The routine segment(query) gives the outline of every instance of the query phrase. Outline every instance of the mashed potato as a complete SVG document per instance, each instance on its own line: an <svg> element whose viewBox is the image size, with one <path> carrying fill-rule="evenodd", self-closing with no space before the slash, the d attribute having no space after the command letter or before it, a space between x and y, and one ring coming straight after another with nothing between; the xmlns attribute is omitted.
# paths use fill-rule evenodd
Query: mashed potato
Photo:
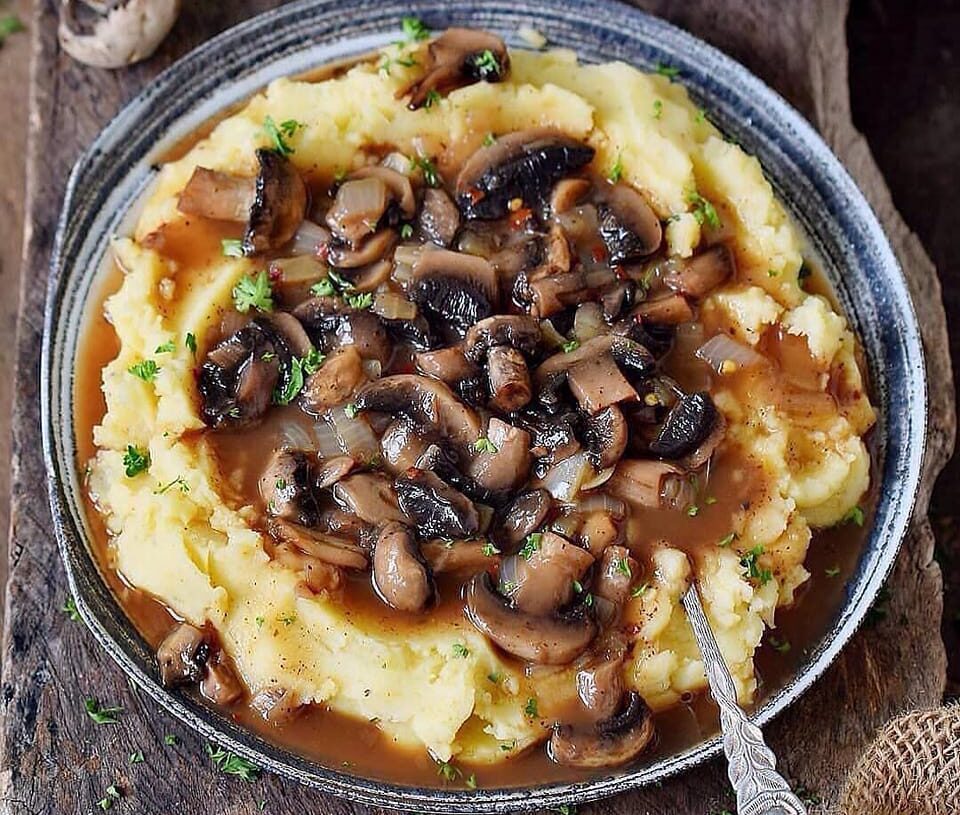
<svg viewBox="0 0 960 815"><path fill-rule="evenodd" d="M424 746L439 760L499 761L544 738L544 729L523 711L529 696L551 699L551 678L525 679L464 619L395 632L370 625L321 597L298 596L295 574L267 557L250 508L231 509L223 497L229 491L202 436L193 371L196 358L185 337L204 338L229 307L235 282L254 267L245 259L214 257L192 266L188 275L147 247L150 234L185 217L177 209L177 197L197 165L248 176L256 171L254 148L265 144L263 118L299 120L291 160L306 175L332 176L359 165L363 146L388 143L409 155L436 155L441 170L463 142L477 146L484 135L549 124L591 144L597 152L593 167L603 175L616 163L665 221L668 253L688 257L701 240L702 200L713 203L736 257L740 280L712 294L702 310L718 328L754 346L771 324L803 338L825 374L840 369L848 391L861 395L813 426L766 400L721 382L714 399L728 421L728 440L764 473L764 497L736 516L736 544L709 553L695 563L707 611L745 703L757 689L752 657L765 629L807 576L803 564L812 528L837 523L868 487L869 459L861 438L873 420L854 357L855 341L845 322L822 297L808 295L798 283L801 241L756 160L726 141L690 101L683 86L619 63L579 67L572 52L517 52L507 82L466 86L426 109L410 111L394 97L412 71L396 64L389 76L367 63L319 84L280 79L160 173L131 239L119 239L114 247L125 281L105 307L122 344L119 356L102 371L107 411L97 430L89 486L107 520L116 566L131 583L155 596L189 622L212 622L252 692L279 684L305 702L322 702L334 710L363 719L379 719L381 729L399 744ZM682 694L705 687L703 667L679 600L691 577L687 556L665 542L654 555L655 571L646 589L631 601L626 612L639 634L625 677L656 710L675 704ZM123 456L129 444L150 449L150 472L125 478ZM761 546L760 565L771 574L760 586L746 574L740 557ZM146 357L156 357L160 370L150 383L127 374L129 366Z"/></svg>

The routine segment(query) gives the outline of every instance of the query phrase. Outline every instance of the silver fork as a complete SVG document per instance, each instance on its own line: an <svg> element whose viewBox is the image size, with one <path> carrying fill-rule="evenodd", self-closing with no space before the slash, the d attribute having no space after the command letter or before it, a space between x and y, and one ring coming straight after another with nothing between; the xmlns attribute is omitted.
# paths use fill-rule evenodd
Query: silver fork
<svg viewBox="0 0 960 815"><path fill-rule="evenodd" d="M702 656L712 696L719 706L724 751L728 762L728 776L736 794L738 815L806 815L805 807L776 769L776 758L765 743L760 729L749 721L745 713L738 705L735 685L720 651L714 634L706 615L694 581L683 596L683 604L692 627Z"/></svg>

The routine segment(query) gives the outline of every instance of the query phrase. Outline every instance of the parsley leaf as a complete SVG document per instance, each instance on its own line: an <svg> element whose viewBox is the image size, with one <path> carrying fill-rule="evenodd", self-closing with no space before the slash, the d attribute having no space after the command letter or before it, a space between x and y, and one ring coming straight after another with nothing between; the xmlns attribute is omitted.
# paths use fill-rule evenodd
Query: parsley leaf
<svg viewBox="0 0 960 815"><path fill-rule="evenodd" d="M718 546L723 548L727 547L737 538L737 534L732 531L716 542Z"/></svg>
<svg viewBox="0 0 960 815"><path fill-rule="evenodd" d="M244 258L243 241L239 239L223 239L221 242L221 249L222 255L227 257Z"/></svg>
<svg viewBox="0 0 960 815"><path fill-rule="evenodd" d="M483 146L488 147L495 143L497 139L496 135L489 131L484 137L482 142Z"/></svg>
<svg viewBox="0 0 960 815"><path fill-rule="evenodd" d="M860 506L854 506L846 513L842 519L842 523L852 523L862 527L865 519L865 514L863 510Z"/></svg>
<svg viewBox="0 0 960 815"><path fill-rule="evenodd" d="M655 72L660 75L672 80L679 75L680 69L674 66L671 66L658 61L655 68Z"/></svg>
<svg viewBox="0 0 960 815"><path fill-rule="evenodd" d="M482 550L483 554L488 557L492 557L500 553L500 550L492 543L488 541L483 545Z"/></svg>
<svg viewBox="0 0 960 815"><path fill-rule="evenodd" d="M580 341L574 338L565 342L561 345L561 348L564 353L570 353L576 350L580 347Z"/></svg>
<svg viewBox="0 0 960 815"><path fill-rule="evenodd" d="M420 19L410 16L402 17L401 24L401 29L405 40L409 42L426 40L430 35L430 30Z"/></svg>
<svg viewBox="0 0 960 815"><path fill-rule="evenodd" d="M153 359L146 359L132 365L128 369L129 373L137 377L145 382L152 382L161 369Z"/></svg>
<svg viewBox="0 0 960 815"><path fill-rule="evenodd" d="M788 653L791 649L791 645L789 641L780 639L773 636L769 638L769 643L774 649L780 653Z"/></svg>
<svg viewBox="0 0 960 815"><path fill-rule="evenodd" d="M71 621L82 621L76 605L75 599L72 595L68 595L61 609L68 616Z"/></svg>
<svg viewBox="0 0 960 815"><path fill-rule="evenodd" d="M163 739L165 745L169 746L173 746L178 744L178 740L176 736L172 734L166 734Z"/></svg>
<svg viewBox="0 0 960 815"><path fill-rule="evenodd" d="M197 351L197 343L195 335L192 333L188 332L185 337L185 345L194 355Z"/></svg>
<svg viewBox="0 0 960 815"><path fill-rule="evenodd" d="M527 536L523 545L518 554L524 559L529 560L532 556L541 546L543 535L542 533L532 533Z"/></svg>
<svg viewBox="0 0 960 815"><path fill-rule="evenodd" d="M155 349L155 353L172 353L175 349L175 342L171 340L159 346Z"/></svg>
<svg viewBox="0 0 960 815"><path fill-rule="evenodd" d="M469 789L475 790L477 787L477 783L475 774L471 774L470 776L466 778L464 782Z"/></svg>
<svg viewBox="0 0 960 815"><path fill-rule="evenodd" d="M410 166L411 170L420 169L423 173L425 183L430 187L438 188L441 184L440 176L435 164L430 158L423 156L417 156L410 159Z"/></svg>
<svg viewBox="0 0 960 815"><path fill-rule="evenodd" d="M2 45L7 36L25 30L25 27L19 17L14 14L8 14L0 19L0 45Z"/></svg>
<svg viewBox="0 0 960 815"><path fill-rule="evenodd" d="M427 94L424 101L424 108L430 109L440 102L441 98L439 92L434 89L430 89Z"/></svg>
<svg viewBox="0 0 960 815"><path fill-rule="evenodd" d="M449 762L438 762L438 770L437 775L442 777L446 782L453 782L461 775L461 771L456 766Z"/></svg>
<svg viewBox="0 0 960 815"><path fill-rule="evenodd" d="M368 292L353 294L345 294L344 299L347 304L354 309L361 310L370 308L373 301L373 294Z"/></svg>
<svg viewBox="0 0 960 815"><path fill-rule="evenodd" d="M650 588L650 583L644 583L640 585L635 587L631 591L631 597L635 598L644 595Z"/></svg>
<svg viewBox="0 0 960 815"><path fill-rule="evenodd" d="M827 577L835 577L839 575L841 570L838 565L833 567L827 568L823 571Z"/></svg>
<svg viewBox="0 0 960 815"><path fill-rule="evenodd" d="M536 718L538 715L538 705L536 697L530 697L527 701L524 710L525 715L530 718Z"/></svg>
<svg viewBox="0 0 960 815"><path fill-rule="evenodd" d="M332 282L329 277L325 277L313 285L310 290L312 294L322 297L325 296L333 296L337 293Z"/></svg>
<svg viewBox="0 0 960 815"><path fill-rule="evenodd" d="M115 784L110 784L106 790L106 795L97 802L97 806L101 809L105 811L111 808L115 800L119 800L121 795Z"/></svg>
<svg viewBox="0 0 960 815"><path fill-rule="evenodd" d="M460 658L466 658L470 653L468 648L460 643L454 643L452 647L453 653L455 657Z"/></svg>
<svg viewBox="0 0 960 815"><path fill-rule="evenodd" d="M325 355L315 348L312 348L302 360L302 368L305 375L309 376L316 372L323 364L325 360Z"/></svg>
<svg viewBox="0 0 960 815"><path fill-rule="evenodd" d="M287 141L304 125L293 119L283 121L278 126L271 116L267 115L264 120L263 129L272 143L272 150L282 156L288 156L295 152Z"/></svg>
<svg viewBox="0 0 960 815"><path fill-rule="evenodd" d="M218 771L225 774L235 775L247 781L255 781L260 771L258 767L249 761L218 746L215 747L209 743L205 745L206 752Z"/></svg>
<svg viewBox="0 0 960 815"><path fill-rule="evenodd" d="M349 403L344 406L344 412L347 417L351 419L355 418L358 414L359 410L354 403Z"/></svg>
<svg viewBox="0 0 960 815"><path fill-rule="evenodd" d="M275 389L273 395L273 403L280 405L286 405L293 401L300 393L304 384L304 363L299 357L292 357L290 364L290 374L282 386Z"/></svg>
<svg viewBox="0 0 960 815"><path fill-rule="evenodd" d="M768 569L764 569L759 566L758 559L766 551L762 545L757 545L748 552L742 555L740 560L740 564L746 571L747 575L751 580L759 582L760 585L764 585L772 579L772 572Z"/></svg>
<svg viewBox="0 0 960 815"><path fill-rule="evenodd" d="M502 67L498 58L491 50L487 49L479 54L474 54L469 58L469 62L473 65L479 78L486 81L496 81L501 75L502 71Z"/></svg>
<svg viewBox="0 0 960 815"><path fill-rule="evenodd" d="M273 310L272 290L266 271L262 270L256 276L246 275L239 280L233 289L232 294L236 310L241 313L245 313L252 308L265 312Z"/></svg>
<svg viewBox="0 0 960 815"><path fill-rule="evenodd" d="M718 228L722 225L716 210L712 203L705 199L697 191L691 191L686 197L687 202L693 206L692 214L701 226L705 223L714 228Z"/></svg>
<svg viewBox="0 0 960 815"><path fill-rule="evenodd" d="M182 494L187 494L191 489L182 476L179 476L165 484L158 484L157 488L153 491L155 495L162 495L175 486L177 486Z"/></svg>
<svg viewBox="0 0 960 815"><path fill-rule="evenodd" d="M123 712L123 708L118 706L106 707L102 707L96 698L87 698L84 703L87 714L97 725L118 723L117 715Z"/></svg>
<svg viewBox="0 0 960 815"><path fill-rule="evenodd" d="M623 171L622 158L622 154L618 153L617 159L608 172L607 177L610 182L615 183L619 182L621 179Z"/></svg>
<svg viewBox="0 0 960 815"><path fill-rule="evenodd" d="M625 557L617 560L616 563L616 570L629 579L633 577L632 572L628 559Z"/></svg>
<svg viewBox="0 0 960 815"><path fill-rule="evenodd" d="M498 452L498 448L486 437L479 437L474 443L473 447L476 452L483 453L494 453Z"/></svg>
<svg viewBox="0 0 960 815"><path fill-rule="evenodd" d="M148 469L151 463L149 451L133 445L128 445L126 452L123 457L123 461L126 476L131 478Z"/></svg>
<svg viewBox="0 0 960 815"><path fill-rule="evenodd" d="M408 223L403 223L400 229L400 237L405 240L412 238L414 230L412 225Z"/></svg>
<svg viewBox="0 0 960 815"><path fill-rule="evenodd" d="M138 750L129 755L129 763L132 765L139 764L144 762L144 755L142 751Z"/></svg>
<svg viewBox="0 0 960 815"><path fill-rule="evenodd" d="M661 119L663 110L663 104L662 100L656 99L653 104L653 118L657 119Z"/></svg>

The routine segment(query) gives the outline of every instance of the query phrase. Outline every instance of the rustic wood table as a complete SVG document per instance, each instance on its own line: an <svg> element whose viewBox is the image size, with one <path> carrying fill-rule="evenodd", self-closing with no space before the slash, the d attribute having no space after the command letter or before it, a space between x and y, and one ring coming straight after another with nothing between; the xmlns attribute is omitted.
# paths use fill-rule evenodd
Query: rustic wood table
<svg viewBox="0 0 960 815"><path fill-rule="evenodd" d="M168 64L218 31L275 3L265 0L239 0L229 3L188 3L172 35L152 59L127 71L109 72L83 67L62 54L56 42L57 2L38 0L30 26L34 49L28 168L27 237L13 414L12 527L0 697L0 799L4 813L91 813L104 796L121 813L284 813L294 811L359 814L370 811L269 776L251 783L215 772L198 739L137 694L82 626L60 611L66 598L65 579L52 534L39 441L38 366L45 282L55 223L69 169L76 157L120 107ZM789 99L816 126L859 183L885 226L907 276L922 326L930 380L930 435L916 515L891 579L883 620L859 633L811 691L767 729L786 776L810 792L814 812L834 805L846 774L878 726L899 712L941 701L946 661L939 631L942 586L927 515L931 486L952 450L954 431L953 395L945 320L936 272L919 243L900 218L864 141L851 125L846 71L845 0L782 4L753 0L732 2L646 0L636 3L708 40L741 61ZM581 809L585 812L704 814L733 808L722 761L715 761L663 784ZM93 696L124 707L117 724L97 726L84 711L84 698ZM107 795L111 784L120 798Z"/></svg>

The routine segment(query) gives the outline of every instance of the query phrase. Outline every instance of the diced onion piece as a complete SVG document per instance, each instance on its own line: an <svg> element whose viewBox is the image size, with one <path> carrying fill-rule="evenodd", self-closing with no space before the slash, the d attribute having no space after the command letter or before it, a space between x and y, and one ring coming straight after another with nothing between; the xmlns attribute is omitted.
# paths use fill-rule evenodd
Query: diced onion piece
<svg viewBox="0 0 960 815"><path fill-rule="evenodd" d="M595 473L586 452L581 451L552 466L541 480L541 486L551 493L554 499L562 502L569 503L573 501L584 482L594 477Z"/></svg>
<svg viewBox="0 0 960 815"><path fill-rule="evenodd" d="M375 290L389 279L393 266L389 260L381 259L370 264L357 271L351 281L355 292L370 292Z"/></svg>
<svg viewBox="0 0 960 815"><path fill-rule="evenodd" d="M284 426L280 435L282 444L285 448L293 450L312 451L316 450L316 441L301 424L292 423Z"/></svg>
<svg viewBox="0 0 960 815"><path fill-rule="evenodd" d="M718 373L724 374L734 372L741 369L748 369L764 364L765 358L757 352L727 335L722 333L714 336L701 346L696 352L696 356L707 363Z"/></svg>
<svg viewBox="0 0 960 815"><path fill-rule="evenodd" d="M626 516L627 509L624 501L620 499L605 493L594 493L582 496L575 504L576 511L585 515L594 512L601 511L609 514L615 518L622 519ZM614 468L608 468L604 473L612 474Z"/></svg>
<svg viewBox="0 0 960 815"><path fill-rule="evenodd" d="M596 238L599 230L599 223L596 208L590 204L586 204L560 214L557 219L565 232L575 243Z"/></svg>
<svg viewBox="0 0 960 815"><path fill-rule="evenodd" d="M567 338L560 334L549 319L544 319L540 321L541 336L542 340L549 347L558 347L567 342Z"/></svg>
<svg viewBox="0 0 960 815"><path fill-rule="evenodd" d="M343 406L339 406L328 411L327 415L333 425L340 443L340 447L343 452L352 456L358 461L371 461L379 455L379 445L378 441L365 417L361 415L351 418L347 415Z"/></svg>
<svg viewBox="0 0 960 815"><path fill-rule="evenodd" d="M331 238L331 233L325 227L305 219L301 224L294 236L291 252L298 255L312 255L317 253L320 247L327 244Z"/></svg>
<svg viewBox="0 0 960 815"><path fill-rule="evenodd" d="M521 26L516 33L526 44L535 49L543 49L547 44L547 39L540 31L528 26Z"/></svg>
<svg viewBox="0 0 960 815"><path fill-rule="evenodd" d="M397 246L394 252L394 260L393 277L395 281L402 284L409 283L414 279L413 270L421 255L425 247L421 244L408 244L404 243Z"/></svg>
<svg viewBox="0 0 960 815"><path fill-rule="evenodd" d="M478 514L479 522L478 533L482 535L486 534L490 527L494 516L494 509L488 505L476 503L475 506Z"/></svg>
<svg viewBox="0 0 960 815"><path fill-rule="evenodd" d="M391 320L413 320L417 314L417 306L400 293L391 291L380 291L374 297L371 310L383 318Z"/></svg>
<svg viewBox="0 0 960 815"><path fill-rule="evenodd" d="M576 310L573 325L574 336L582 343L605 332L601 309L597 302L587 302L579 305Z"/></svg>
<svg viewBox="0 0 960 815"><path fill-rule="evenodd" d="M385 156L381 162L381 165L409 177L415 168L409 157L399 151L394 151Z"/></svg>
<svg viewBox="0 0 960 815"><path fill-rule="evenodd" d="M614 470L613 465L597 472L583 483L581 487L583 491L594 489L603 485L609 480Z"/></svg>
<svg viewBox="0 0 960 815"><path fill-rule="evenodd" d="M388 190L383 180L375 176L345 181L338 190L334 203L326 218L328 225L341 236L355 245L366 235L376 231L376 226L388 205Z"/></svg>
<svg viewBox="0 0 960 815"><path fill-rule="evenodd" d="M319 456L324 459L336 457L342 455L342 451L338 437L334 428L328 421L321 420L316 423L314 430L314 436L316 448Z"/></svg>

